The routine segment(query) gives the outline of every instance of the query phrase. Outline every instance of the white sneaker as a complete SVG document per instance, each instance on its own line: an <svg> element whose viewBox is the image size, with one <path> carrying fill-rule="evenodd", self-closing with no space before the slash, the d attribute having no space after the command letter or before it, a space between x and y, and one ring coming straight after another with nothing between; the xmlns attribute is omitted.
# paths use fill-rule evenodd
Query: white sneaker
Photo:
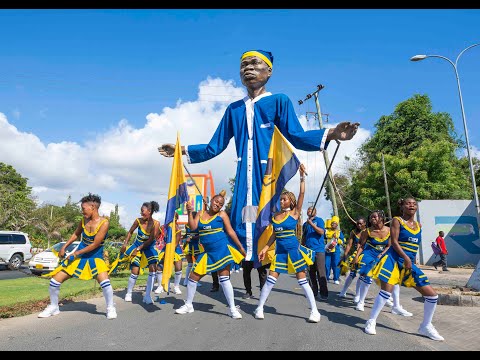
<svg viewBox="0 0 480 360"><path fill-rule="evenodd" d="M175 310L175 313L178 314L182 314L193 313L194 311L193 305L185 303L184 305L183 305L179 308Z"/></svg>
<svg viewBox="0 0 480 360"><path fill-rule="evenodd" d="M149 304L153 304L153 298L152 300L151 296L144 296L142 301L144 302L142 303Z"/></svg>
<svg viewBox="0 0 480 360"><path fill-rule="evenodd" d="M236 307L232 309L229 309L229 316L230 316L234 319L242 319L242 315L241 314Z"/></svg>
<svg viewBox="0 0 480 360"><path fill-rule="evenodd" d="M160 294L165 292L162 286L160 285L155 289L154 293L156 294Z"/></svg>
<svg viewBox="0 0 480 360"><path fill-rule="evenodd" d="M368 319L365 325L365 330L364 328L365 333L372 335L375 335L376 333L376 328L375 330L376 324L376 320L372 319Z"/></svg>
<svg viewBox="0 0 480 360"><path fill-rule="evenodd" d="M336 281L335 279L334 284L338 284L337 285L341 283L337 280Z"/></svg>
<svg viewBox="0 0 480 360"><path fill-rule="evenodd" d="M338 295L338 297L345 298L346 298L346 293L340 292Z"/></svg>
<svg viewBox="0 0 480 360"><path fill-rule="evenodd" d="M38 314L38 318L46 318L52 316L58 315L60 312L59 307L51 304L45 308L45 310Z"/></svg>
<svg viewBox="0 0 480 360"><path fill-rule="evenodd" d="M320 321L321 315L318 311L312 311L310 314L308 321L309 322L314 323L318 323Z"/></svg>
<svg viewBox="0 0 480 360"><path fill-rule="evenodd" d="M255 318L258 319L264 319L264 315L263 308L256 308L254 311Z"/></svg>
<svg viewBox="0 0 480 360"><path fill-rule="evenodd" d="M106 315L107 319L113 319L117 318L117 314L116 309L115 307L107 307L107 311Z"/></svg>
<svg viewBox="0 0 480 360"><path fill-rule="evenodd" d="M358 295L357 294L354 298L354 303L358 303L360 299L360 296Z"/></svg>
<svg viewBox="0 0 480 360"><path fill-rule="evenodd" d="M413 314L407 311L401 306L399 307L392 307L391 313L394 314L403 316L408 317L414 316L413 315Z"/></svg>
<svg viewBox="0 0 480 360"><path fill-rule="evenodd" d="M132 302L132 295L131 293L127 293L125 296L125 302Z"/></svg>
<svg viewBox="0 0 480 360"><path fill-rule="evenodd" d="M438 332L433 325L431 323L423 327L422 324L418 330L419 334L430 338L430 339L438 341L444 341L444 339Z"/></svg>
<svg viewBox="0 0 480 360"><path fill-rule="evenodd" d="M362 311L363 313L364 309L364 303L362 302L358 302L355 309L359 311Z"/></svg>
<svg viewBox="0 0 480 360"><path fill-rule="evenodd" d="M179 287L178 286L174 286L173 289L173 293L177 295L183 294L182 293Z"/></svg>
<svg viewBox="0 0 480 360"><path fill-rule="evenodd" d="M393 298L389 298L386 302L386 305L390 307L393 307L394 305L392 299Z"/></svg>

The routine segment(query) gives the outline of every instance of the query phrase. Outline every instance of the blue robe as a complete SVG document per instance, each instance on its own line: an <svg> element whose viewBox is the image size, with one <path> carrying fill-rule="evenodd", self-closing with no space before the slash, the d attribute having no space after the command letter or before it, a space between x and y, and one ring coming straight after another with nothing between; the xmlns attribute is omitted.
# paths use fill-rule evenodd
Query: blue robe
<svg viewBox="0 0 480 360"><path fill-rule="evenodd" d="M297 118L292 102L285 94L277 94L265 93L252 100L248 96L241 100L231 103L226 110L213 136L208 144L201 144L185 146L188 163L199 163L209 160L222 153L227 147L232 137L234 137L237 155L236 181L232 198L232 204L230 217L233 228L247 253L245 260L258 261L257 254L257 244L253 244L254 230L263 178L266 168L269 150L275 125L286 138L295 148L306 151L317 151L325 149L328 144L326 140L327 131L325 129L305 131Z"/></svg>

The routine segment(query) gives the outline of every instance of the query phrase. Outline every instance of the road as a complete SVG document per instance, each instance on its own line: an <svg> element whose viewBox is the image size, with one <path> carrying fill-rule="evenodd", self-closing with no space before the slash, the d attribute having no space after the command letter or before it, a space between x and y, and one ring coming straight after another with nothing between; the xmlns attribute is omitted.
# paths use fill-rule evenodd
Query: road
<svg viewBox="0 0 480 360"><path fill-rule="evenodd" d="M28 265L22 265L19 270L10 270L6 267L8 266L0 265L0 280L11 279L15 279L30 276L31 274L30 270L28 269Z"/></svg>
<svg viewBox="0 0 480 360"><path fill-rule="evenodd" d="M354 310L352 298L339 299L337 295L342 285L329 284L330 296L328 302L316 302L322 316L320 323L307 323L309 311L303 292L294 277L285 274L280 277L265 306L265 320L257 320L252 315L258 299L242 300L243 282L241 273L233 273L232 277L235 293L235 299L243 316L242 320L234 320L227 316L226 302L222 292L209 293L211 277L206 275L204 285L198 289L194 302L195 313L183 315L174 314L174 310L183 304L186 288L182 287L183 295L161 295L166 304L156 303L147 306L141 303L143 287L134 291L132 304L123 301L125 290L115 291L115 301L117 305L118 319L108 321L105 316L105 303L102 297L63 304L59 315L41 320L33 314L17 318L0 320L0 351L31 350L178 350L297 350L301 351L320 350L343 350L362 351L367 350L414 351L433 350L436 343L411 331L402 330L399 325L403 322L412 323L416 328L422 319L421 306L413 318L404 318L387 313L390 309L385 307L377 322L377 335L373 336L364 333L363 328L378 288L374 285L370 290L365 313ZM254 297L258 296L258 286L254 291Z"/></svg>

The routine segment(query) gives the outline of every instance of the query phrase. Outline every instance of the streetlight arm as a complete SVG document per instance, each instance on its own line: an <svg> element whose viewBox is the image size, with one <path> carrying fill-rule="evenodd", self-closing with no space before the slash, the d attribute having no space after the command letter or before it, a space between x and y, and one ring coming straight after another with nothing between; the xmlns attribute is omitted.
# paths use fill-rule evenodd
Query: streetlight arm
<svg viewBox="0 0 480 360"><path fill-rule="evenodd" d="M476 43L478 44L474 44L464 49L457 57L455 63L456 66L458 62L458 61L462 54L471 48L475 47L476 46L480 45L480 43Z"/></svg>
<svg viewBox="0 0 480 360"><path fill-rule="evenodd" d="M440 55L428 55L425 57L434 57L443 59L447 61L454 67L454 68L456 72L456 64L448 58Z"/></svg>

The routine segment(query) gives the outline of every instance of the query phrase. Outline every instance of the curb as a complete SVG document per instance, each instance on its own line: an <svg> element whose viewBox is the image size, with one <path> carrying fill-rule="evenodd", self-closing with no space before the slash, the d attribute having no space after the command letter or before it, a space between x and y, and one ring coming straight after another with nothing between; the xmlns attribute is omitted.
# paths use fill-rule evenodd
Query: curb
<svg viewBox="0 0 480 360"><path fill-rule="evenodd" d="M480 296L471 295L453 294L441 294L440 292L437 304L440 305L465 306L470 307L480 307Z"/></svg>

